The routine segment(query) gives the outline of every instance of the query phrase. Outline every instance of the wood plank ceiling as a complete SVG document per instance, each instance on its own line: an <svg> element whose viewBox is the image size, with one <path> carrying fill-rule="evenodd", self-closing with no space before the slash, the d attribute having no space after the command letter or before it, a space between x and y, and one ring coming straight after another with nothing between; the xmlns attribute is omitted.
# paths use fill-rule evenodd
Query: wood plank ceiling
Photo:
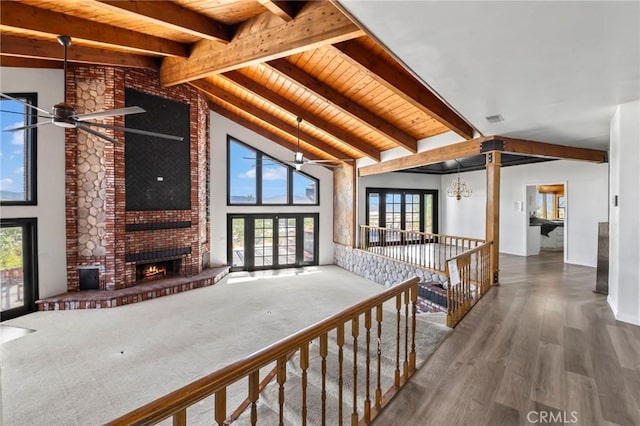
<svg viewBox="0 0 640 426"><path fill-rule="evenodd" d="M63 48L55 41L58 35L70 35L74 41L69 51L69 61L157 69L163 85L190 84L204 93L214 111L292 150L296 149L297 137L296 116L304 118L300 128L300 149L309 159L355 159L366 157L379 161L381 151L401 146L413 154L417 151L417 140L452 130L467 139L472 138L473 128L401 66L398 62L340 10L339 4L327 1L298 2L269 0L181 0L173 1L24 0L19 2L3 1L0 7L0 62L1 66L62 67Z"/></svg>

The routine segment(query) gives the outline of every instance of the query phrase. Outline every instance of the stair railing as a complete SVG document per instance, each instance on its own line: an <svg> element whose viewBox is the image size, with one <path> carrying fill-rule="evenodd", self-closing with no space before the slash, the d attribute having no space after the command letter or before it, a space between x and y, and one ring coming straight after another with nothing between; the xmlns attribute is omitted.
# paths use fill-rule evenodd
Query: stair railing
<svg viewBox="0 0 640 426"><path fill-rule="evenodd" d="M491 250L491 241L448 259L446 263L447 284L447 325L454 328L489 289L493 282L490 262Z"/></svg>
<svg viewBox="0 0 640 426"><path fill-rule="evenodd" d="M339 425L343 422L343 403L346 397L351 400L351 413L346 415L350 424L370 423L398 390L405 384L416 368L416 305L419 279L415 277L392 287L341 312L302 330L244 358L134 410L112 421L107 425L152 425L172 416L174 425L187 425L187 408L210 396L215 395L212 424L224 425L229 416L226 404L227 388L240 380L247 379L251 425L258 423L257 403L260 396L260 369L276 362L279 406L279 424L284 425L284 405L287 397L284 385L287 378L287 358L293 352L299 356L302 386L301 399L301 424L306 424L307 400L307 372L310 361L310 342L319 340L318 353L321 364L322 382L321 412L323 425L327 414L325 381L329 340L329 333L335 331L338 354L339 378ZM383 316L395 313L395 349L387 356L395 359L392 385L387 389L383 389L381 371ZM357 358L363 352L358 350L360 332L364 334L365 355L364 372L359 371L362 367ZM343 358L349 355L347 342L353 348L352 371L344 371ZM353 386L351 395L343 395L343 382L350 373ZM365 374L364 399L358 391L358 374ZM395 309L382 308L389 301Z"/></svg>
<svg viewBox="0 0 640 426"><path fill-rule="evenodd" d="M424 269L442 273L446 272L446 260L469 250L473 249L485 243L484 240L465 237L406 230L395 229L364 225L360 225L359 248L368 252L394 260L411 264Z"/></svg>

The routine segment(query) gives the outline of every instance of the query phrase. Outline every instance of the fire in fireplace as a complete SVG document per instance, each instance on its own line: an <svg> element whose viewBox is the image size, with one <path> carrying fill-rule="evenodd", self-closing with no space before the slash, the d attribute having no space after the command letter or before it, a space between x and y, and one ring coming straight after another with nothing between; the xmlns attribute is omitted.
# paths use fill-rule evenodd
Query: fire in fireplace
<svg viewBox="0 0 640 426"><path fill-rule="evenodd" d="M162 279L163 278L179 275L180 271L181 259L170 259L172 260L161 261L136 265L136 280L138 281Z"/></svg>

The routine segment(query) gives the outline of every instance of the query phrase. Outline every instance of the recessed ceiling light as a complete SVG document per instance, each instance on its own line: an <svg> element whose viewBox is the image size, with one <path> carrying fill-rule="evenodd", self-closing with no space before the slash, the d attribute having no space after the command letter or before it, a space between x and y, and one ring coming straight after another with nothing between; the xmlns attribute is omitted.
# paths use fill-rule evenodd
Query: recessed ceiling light
<svg viewBox="0 0 640 426"><path fill-rule="evenodd" d="M501 114L496 114L494 115L486 116L486 120L490 123L495 123L504 121L503 116L502 118Z"/></svg>

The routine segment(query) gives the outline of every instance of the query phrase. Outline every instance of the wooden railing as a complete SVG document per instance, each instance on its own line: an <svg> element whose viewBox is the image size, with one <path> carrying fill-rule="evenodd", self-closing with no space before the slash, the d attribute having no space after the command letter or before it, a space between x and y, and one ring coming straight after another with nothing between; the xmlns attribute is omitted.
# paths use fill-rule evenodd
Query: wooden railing
<svg viewBox="0 0 640 426"><path fill-rule="evenodd" d="M492 274L490 262L491 250L490 241L447 260L446 271L448 279L447 294L447 323L449 327L454 327L471 309L488 290L492 284Z"/></svg>
<svg viewBox="0 0 640 426"><path fill-rule="evenodd" d="M418 267L436 272L446 272L446 260L483 244L484 240L440 234L384 228L365 225L360 225L359 248L366 251L398 261L409 263Z"/></svg>
<svg viewBox="0 0 640 426"><path fill-rule="evenodd" d="M326 401L325 378L327 367L328 346L332 341L337 345L339 381L338 424L343 424L343 383L349 381L352 385L352 399L347 396L351 412L345 414L348 423L354 424L371 422L382 408L416 370L416 307L418 278L412 278L386 290L381 293L279 341L257 352L153 401L112 421L108 425L151 425L173 416L173 425L185 425L187 421L187 408L214 394L215 398L211 423L224 424L230 415L226 405L228 386L247 379L251 425L255 425L258 420L257 404L259 397L260 369L275 364L279 399L279 425L284 424L285 384L287 377L287 358L294 352L299 359L301 383L301 393L294 396L302 399L300 413L302 425L307 423L307 373L310 367L310 343L317 340L318 355L311 358L319 362L322 375L322 393L317 405L321 405L322 425L327 412ZM383 332L383 313L395 314L390 333L394 334L391 354L386 354L385 359L395 359L393 378L389 388L383 389L381 378L381 359L385 344L381 344ZM350 345L353 351L352 372L343 372L343 358ZM360 333L364 335L363 347L358 350ZM391 312L383 306L388 300L394 308ZM361 359L358 363L358 354L365 358L364 367ZM351 381L345 378L349 373Z"/></svg>

